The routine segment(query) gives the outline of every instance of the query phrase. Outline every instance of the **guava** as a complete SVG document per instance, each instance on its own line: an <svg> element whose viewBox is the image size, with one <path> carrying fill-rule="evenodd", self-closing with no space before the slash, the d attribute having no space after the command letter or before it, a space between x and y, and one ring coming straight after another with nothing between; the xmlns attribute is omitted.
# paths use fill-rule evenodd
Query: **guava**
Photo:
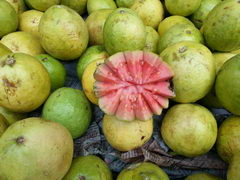
<svg viewBox="0 0 240 180"><path fill-rule="evenodd" d="M38 38L30 33L29 32L17 31L19 32L14 32L4 36L1 40L1 43L8 47L9 49L15 53L20 52L18 53L23 53L28 54L34 56L38 54L44 53L44 50L41 45Z"/></svg>
<svg viewBox="0 0 240 180"><path fill-rule="evenodd" d="M110 116L105 114L103 119L103 123L102 127L104 135L106 139L111 146L119 151L129 151L142 146L144 144L151 138L153 131L153 119L149 119L145 121L136 120L132 121L125 121L117 119L115 116Z"/></svg>
<svg viewBox="0 0 240 180"><path fill-rule="evenodd" d="M158 49L159 35L155 29L150 26L146 26L146 40L145 45L143 49L143 51L147 51L155 53L157 53Z"/></svg>
<svg viewBox="0 0 240 180"><path fill-rule="evenodd" d="M2 56L0 59L0 105L14 112L29 112L34 110L40 106L44 102L48 96L50 92L50 80L49 75L47 71L41 63L35 58L27 54L19 53L11 53L13 54Z"/></svg>
<svg viewBox="0 0 240 180"><path fill-rule="evenodd" d="M215 67L212 53L208 48L201 44L192 42L183 41L175 44L166 48L160 55L164 61L170 65L175 74L173 78L174 90L177 96L173 100L177 102L184 103L196 102L198 100L204 97L210 90L213 85L215 78Z"/></svg>
<svg viewBox="0 0 240 180"><path fill-rule="evenodd" d="M20 16L19 26L19 30L31 33L32 34L39 38L40 38L40 35L38 31L38 26L41 18L43 14L43 12L35 10L30 10L23 12Z"/></svg>
<svg viewBox="0 0 240 180"><path fill-rule="evenodd" d="M25 5L24 0L5 0L7 1L11 4L17 13L19 15L25 11L26 10L26 6Z"/></svg>
<svg viewBox="0 0 240 180"><path fill-rule="evenodd" d="M118 7L124 7L129 8L133 5L135 0L116 0L116 3Z"/></svg>
<svg viewBox="0 0 240 180"><path fill-rule="evenodd" d="M191 19L193 23L194 23L197 28L200 28L202 25L204 21L209 13L215 6L221 2L223 1L219 0L201 0L201 3L199 8L191 15Z"/></svg>
<svg viewBox="0 0 240 180"><path fill-rule="evenodd" d="M92 45L103 45L103 29L105 22L107 18L112 12L114 10L108 9L103 9L95 11L88 16L85 22L87 26L89 35L89 44Z"/></svg>
<svg viewBox="0 0 240 180"><path fill-rule="evenodd" d="M80 55L84 52L87 47L88 43L88 32L87 27L83 19L78 13L64 5L54 5L47 10L42 17L39 24L39 31L40 35L41 43L43 47L48 53L50 55L58 59L63 60L73 60L80 57Z"/></svg>
<svg viewBox="0 0 240 180"><path fill-rule="evenodd" d="M74 159L73 161L70 169L66 175L63 179L64 180L112 180L112 174L109 168L105 162L100 158L96 156L92 155L87 155L89 156L81 156Z"/></svg>
<svg viewBox="0 0 240 180"><path fill-rule="evenodd" d="M228 167L227 176L227 180L239 180L240 178L240 152L238 153L237 153L233 156L231 161Z"/></svg>
<svg viewBox="0 0 240 180"><path fill-rule="evenodd" d="M47 121L39 118L29 118L17 122L8 127L8 128L3 134L0 139L0 180L24 180L28 179L41 180L61 180L67 172L70 167L72 161L73 153L73 141L69 132L61 125L57 123L51 121Z"/></svg>
<svg viewBox="0 0 240 180"><path fill-rule="evenodd" d="M238 54L240 54L240 49L236 50L231 52L231 53Z"/></svg>
<svg viewBox="0 0 240 180"><path fill-rule="evenodd" d="M1 136L7 128L6 120L2 114L0 114L0 138Z"/></svg>
<svg viewBox="0 0 240 180"><path fill-rule="evenodd" d="M83 90L86 96L89 100L91 102L97 105L98 103L98 99L95 95L94 90L94 82L95 84L94 74L98 65L101 65L99 64L104 63L105 58L101 58L103 59L98 59L88 64L85 69L82 78L82 84Z"/></svg>
<svg viewBox="0 0 240 180"><path fill-rule="evenodd" d="M78 78L81 80L82 80L82 76L85 69L87 65L93 61L97 60L98 59L105 59L109 56L104 47L99 45L95 45L90 47L83 53L78 62L77 67Z"/></svg>
<svg viewBox="0 0 240 180"><path fill-rule="evenodd" d="M168 176L161 168L154 164L149 162L143 162L141 163L133 164L121 171L117 178L117 180L169 180L169 178Z"/></svg>
<svg viewBox="0 0 240 180"><path fill-rule="evenodd" d="M0 107L0 114L2 114L5 119L6 126L7 124L8 126L16 122L17 121L24 119L28 116L27 115L26 113L18 113L10 111L7 109L1 106Z"/></svg>
<svg viewBox="0 0 240 180"><path fill-rule="evenodd" d="M240 13L240 1L236 0L226 0L228 1L223 1L216 6L214 7L205 20L203 24L203 31L204 37L206 41L207 46L213 50L228 52L228 51L232 51L240 49L240 17L239 19Z"/></svg>
<svg viewBox="0 0 240 180"><path fill-rule="evenodd" d="M214 175L206 173L197 173L193 174L189 176L186 178L184 179L187 180L223 180L223 179Z"/></svg>
<svg viewBox="0 0 240 180"><path fill-rule="evenodd" d="M187 157L193 157L205 154L212 148L215 143L217 136L217 124L216 120L211 112L206 108L197 104L178 104L171 107L167 112L163 119L161 127L161 134L165 143L176 153Z"/></svg>
<svg viewBox="0 0 240 180"><path fill-rule="evenodd" d="M115 10L114 10L108 17L105 23L103 31L104 46L109 54L115 54L115 53L129 50L142 50L144 47L146 39L146 32L145 27L143 22L133 10L126 8L119 8Z"/></svg>
<svg viewBox="0 0 240 180"><path fill-rule="evenodd" d="M171 86L171 80L174 74L171 68L154 53L141 51L127 51L123 52L117 53L108 58L104 63L99 65L94 73L95 83L94 91L98 101L99 106L107 115L114 115L121 120L131 121L136 119L141 120L150 120L153 114L159 115L162 113L162 109L168 107L169 98L171 98L175 96Z"/></svg>
<svg viewBox="0 0 240 180"><path fill-rule="evenodd" d="M177 24L185 24L192 25L194 28L194 24L188 19L182 16L174 15L175 16L171 16L167 17L161 21L158 27L158 32L160 36L161 37L162 37L164 33L168 31L168 29L169 29L173 26Z"/></svg>
<svg viewBox="0 0 240 180"><path fill-rule="evenodd" d="M222 124L220 126L218 131L218 135L216 145L217 151L219 156L225 161L229 163L234 155L236 154L234 153L240 152L240 118L236 116L232 116L224 120Z"/></svg>
<svg viewBox="0 0 240 180"><path fill-rule="evenodd" d="M61 0L25 0L25 2L29 8L34 9L41 11L45 11L49 8L54 5L60 4Z"/></svg>
<svg viewBox="0 0 240 180"><path fill-rule="evenodd" d="M200 31L195 27L191 25L187 24L176 24L167 30L161 37L158 44L158 52L160 53L165 49L170 46L179 42L185 41L189 41L203 44L204 42L203 36L202 35Z"/></svg>
<svg viewBox="0 0 240 180"><path fill-rule="evenodd" d="M195 12L200 6L202 0L165 0L165 5L167 9L170 14L175 15L188 16Z"/></svg>
<svg viewBox="0 0 240 180"><path fill-rule="evenodd" d="M17 13L11 4L4 0L1 0L0 3L0 38L1 38L5 35L10 33L16 31L16 30L18 26L18 17Z"/></svg>
<svg viewBox="0 0 240 180"><path fill-rule="evenodd" d="M138 15L143 21L146 26L150 26L156 29L161 21L163 20L164 16L164 10L161 1L157 0L135 0L133 4L130 8L135 11Z"/></svg>
<svg viewBox="0 0 240 180"><path fill-rule="evenodd" d="M88 0L87 3L87 10L89 15L93 12L98 10L105 9L111 9L113 10L117 8L117 7L114 0Z"/></svg>
<svg viewBox="0 0 240 180"><path fill-rule="evenodd" d="M74 89L72 88L62 87L53 92L49 97L45 103L42 112L42 117L45 119L49 120L54 121L61 124L67 128L71 134L74 139L78 137L79 137L85 133L90 124L92 114L90 104L83 92L80 90Z"/></svg>
<svg viewBox="0 0 240 180"><path fill-rule="evenodd" d="M13 52L11 50L0 42L0 57L8 54L11 54Z"/></svg>
<svg viewBox="0 0 240 180"><path fill-rule="evenodd" d="M240 86L240 79L238 78L240 75L240 69L238 68L240 64L240 54L234 56L226 62L223 65L219 71L218 76L217 74L215 85L215 89L216 95L220 102L223 106L225 108L232 113L238 115L240 115L240 94L239 90Z"/></svg>
<svg viewBox="0 0 240 180"><path fill-rule="evenodd" d="M61 0L61 4L69 7L74 10L81 15L85 13L87 9L87 0Z"/></svg>

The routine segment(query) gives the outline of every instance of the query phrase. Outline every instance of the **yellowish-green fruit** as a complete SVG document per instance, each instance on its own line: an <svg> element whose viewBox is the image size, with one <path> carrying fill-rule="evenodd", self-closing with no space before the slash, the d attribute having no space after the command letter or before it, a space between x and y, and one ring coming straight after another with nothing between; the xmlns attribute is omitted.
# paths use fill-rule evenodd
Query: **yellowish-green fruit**
<svg viewBox="0 0 240 180"><path fill-rule="evenodd" d="M17 122L10 126L3 134L0 139L0 180L25 180L29 179L33 180L61 180L67 172L71 165L72 160L73 156L73 141L71 136L67 129L61 125L57 123L51 121L47 121L40 118L29 118Z"/></svg>
<svg viewBox="0 0 240 180"><path fill-rule="evenodd" d="M104 62L105 58L101 58L103 59L98 59L94 61L87 65L83 73L82 80L82 84L83 90L88 99L94 104L98 104L98 99L95 95L94 90L94 84L96 80L94 78L94 74L97 68L97 66Z"/></svg>
<svg viewBox="0 0 240 180"><path fill-rule="evenodd" d="M103 29L105 22L107 18L112 12L114 10L108 9L103 9L95 11L88 16L85 22L87 26L89 35L89 44L92 45L103 45Z"/></svg>
<svg viewBox="0 0 240 180"><path fill-rule="evenodd" d="M229 164L228 170L227 173L227 180L239 180L240 178L240 152L238 153L236 153L233 157L230 163Z"/></svg>
<svg viewBox="0 0 240 180"><path fill-rule="evenodd" d="M235 116L225 119L219 128L217 141L216 143L217 151L219 155L224 161L229 162L231 161L231 159L235 153L240 152L240 117Z"/></svg>
<svg viewBox="0 0 240 180"><path fill-rule="evenodd" d="M7 128L6 121L6 120L2 114L0 114L0 138L1 136Z"/></svg>
<svg viewBox="0 0 240 180"><path fill-rule="evenodd" d="M26 118L27 116L27 114L23 113L18 113L10 111L7 109L1 106L0 107L0 115L1 113L4 117L6 121L5 121L7 125L10 125L18 121Z"/></svg>
<svg viewBox="0 0 240 180"><path fill-rule="evenodd" d="M74 10L81 15L85 13L87 8L87 0L61 0L61 4L64 5L68 6L69 7Z"/></svg>
<svg viewBox="0 0 240 180"><path fill-rule="evenodd" d="M184 179L187 180L224 180L222 178L215 176L211 174L205 173L195 173L197 174L193 174L189 176L186 178Z"/></svg>
<svg viewBox="0 0 240 180"><path fill-rule="evenodd" d="M156 29L164 17L164 11L163 6L161 2L162 1L156 0L135 0L134 4L131 7L132 11L133 9L143 21L146 26L150 26Z"/></svg>
<svg viewBox="0 0 240 180"><path fill-rule="evenodd" d="M4 0L1 0L0 3L0 38L1 38L5 35L10 33L16 31L16 30L18 26L18 17L17 13L11 4Z"/></svg>
<svg viewBox="0 0 240 180"><path fill-rule="evenodd" d="M159 35L155 29L154 29L150 26L146 26L146 40L145 45L143 49L145 51L154 52L152 53L157 53L158 49Z"/></svg>
<svg viewBox="0 0 240 180"><path fill-rule="evenodd" d="M204 107L196 104L179 104L170 108L164 117L161 128L161 134L165 143L176 153L188 157L193 157L205 154L212 148L215 143L217 136L217 123L214 117L210 111Z"/></svg>
<svg viewBox="0 0 240 180"><path fill-rule="evenodd" d="M90 14L95 11L102 9L111 9L113 10L117 8L117 5L116 7L115 1L111 0L88 0L87 3L87 8L88 14Z"/></svg>
<svg viewBox="0 0 240 180"><path fill-rule="evenodd" d="M88 43L88 38L89 40L87 27L82 17L78 13L71 9L63 5L56 5L51 7L45 12L40 21L39 28L41 43L44 49L52 56L58 59L65 60L73 60L79 57L84 52L87 47Z"/></svg>
<svg viewBox="0 0 240 180"><path fill-rule="evenodd" d="M43 12L35 10L30 10L23 12L20 16L19 26L19 30L31 33L32 34L39 38L40 38L40 35L38 31L38 26L41 18L43 14Z"/></svg>
<svg viewBox="0 0 240 180"><path fill-rule="evenodd" d="M133 5L135 0L116 0L116 3L118 7L124 7L129 8Z"/></svg>
<svg viewBox="0 0 240 180"><path fill-rule="evenodd" d="M219 53L215 52L217 53L213 53L214 61L216 69L216 73L218 73L220 69L223 65L223 64L234 56L236 55L232 53L223 53L217 52Z"/></svg>
<svg viewBox="0 0 240 180"><path fill-rule="evenodd" d="M29 112L34 110L40 106L44 102L48 96L50 92L50 80L49 75L47 71L43 65L35 58L29 55L21 53L14 53L9 55L3 56L0 59L0 79L3 79L0 82L0 105L14 112Z"/></svg>
<svg viewBox="0 0 240 180"><path fill-rule="evenodd" d="M202 0L165 0L165 5L167 9L170 14L175 15L188 16L195 12L200 6Z"/></svg>
<svg viewBox="0 0 240 180"><path fill-rule="evenodd" d="M0 57L8 54L11 54L13 52L11 50L0 42Z"/></svg>
<svg viewBox="0 0 240 180"><path fill-rule="evenodd" d="M117 180L169 180L169 178L168 176L161 168L154 164L149 162L141 162L143 163L133 164L131 165L125 169L121 171L117 178Z"/></svg>
<svg viewBox="0 0 240 180"><path fill-rule="evenodd" d="M142 146L145 143L151 138L153 131L153 121L152 119L145 121L136 120L132 121L123 121L118 119L114 116L105 115L103 119L103 132L109 144L114 148L120 151L129 151Z"/></svg>
<svg viewBox="0 0 240 180"><path fill-rule="evenodd" d="M74 159L73 161L70 169L66 175L63 179L64 180L112 180L112 174L109 168L105 162L103 160L96 156L92 155L87 155L89 156L81 156Z"/></svg>
<svg viewBox="0 0 240 180"><path fill-rule="evenodd" d="M240 54L240 49L236 50L231 52L231 53L238 54Z"/></svg>
<svg viewBox="0 0 240 180"><path fill-rule="evenodd" d="M160 23L158 27L158 32L160 36L161 38L163 34L169 29L173 26L177 24L188 24L194 26L194 24L188 19L182 16L174 15L176 16L171 16L166 18L162 21Z"/></svg>
<svg viewBox="0 0 240 180"><path fill-rule="evenodd" d="M204 97L210 90L213 85L215 78L215 67L213 57L211 52L208 48L201 44L192 42L180 42L166 48L160 55L164 61L168 63L174 71L175 75L173 78L174 89L176 94L176 97L172 99L177 102L186 103L195 102L200 99Z"/></svg>
<svg viewBox="0 0 240 180"><path fill-rule="evenodd" d="M25 2L28 6L29 8L34 9L41 11L45 11L49 8L54 5L60 4L61 0L25 0Z"/></svg>
<svg viewBox="0 0 240 180"><path fill-rule="evenodd" d="M17 53L17 52L21 53L25 53L33 56L44 53L44 50L41 45L38 38L30 33L29 32L17 31L19 32L14 32L9 34L5 36L1 39L1 43L8 47L12 52Z"/></svg>
<svg viewBox="0 0 240 180"><path fill-rule="evenodd" d="M25 11L26 10L26 6L25 5L24 0L5 0L7 1L11 4L17 13L19 15Z"/></svg>

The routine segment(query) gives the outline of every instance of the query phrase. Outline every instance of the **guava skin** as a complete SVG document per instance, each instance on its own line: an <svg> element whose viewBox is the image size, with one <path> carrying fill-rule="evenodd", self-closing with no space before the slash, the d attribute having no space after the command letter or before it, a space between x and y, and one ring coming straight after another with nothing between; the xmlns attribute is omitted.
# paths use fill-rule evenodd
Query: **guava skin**
<svg viewBox="0 0 240 180"><path fill-rule="evenodd" d="M240 153L236 153L233 157L229 165L227 173L227 179L230 180L236 180L240 179Z"/></svg>
<svg viewBox="0 0 240 180"><path fill-rule="evenodd" d="M87 3L87 10L89 15L95 11L103 9L111 9L113 10L117 8L116 3L115 5L115 1L111 0L88 0Z"/></svg>
<svg viewBox="0 0 240 180"><path fill-rule="evenodd" d="M0 57L8 54L11 54L13 52L11 50L0 42Z"/></svg>
<svg viewBox="0 0 240 180"><path fill-rule="evenodd" d="M25 2L28 6L29 8L34 9L41 11L45 11L49 8L54 5L60 4L60 1L62 0L25 0Z"/></svg>
<svg viewBox="0 0 240 180"><path fill-rule="evenodd" d="M65 5L73 9L78 13L81 15L85 13L87 9L87 0L61 0L61 4L64 5Z"/></svg>
<svg viewBox="0 0 240 180"><path fill-rule="evenodd" d="M149 51L155 53L157 53L159 38L160 40L158 32L153 28L150 26L146 26L146 38L145 47L142 49L145 51Z"/></svg>
<svg viewBox="0 0 240 180"><path fill-rule="evenodd" d="M189 176L186 178L184 179L187 180L224 180L222 178L215 176L211 174L205 173L195 173L197 174L193 174Z"/></svg>

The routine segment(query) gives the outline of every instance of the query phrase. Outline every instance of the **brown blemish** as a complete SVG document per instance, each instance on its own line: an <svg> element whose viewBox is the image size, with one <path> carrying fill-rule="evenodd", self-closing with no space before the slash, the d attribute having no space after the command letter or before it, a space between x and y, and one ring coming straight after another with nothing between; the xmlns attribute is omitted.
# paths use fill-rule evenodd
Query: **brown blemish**
<svg viewBox="0 0 240 180"><path fill-rule="evenodd" d="M193 33L189 30L186 30L187 35L188 34L192 34Z"/></svg>
<svg viewBox="0 0 240 180"><path fill-rule="evenodd" d="M183 53L187 51L187 47L185 46L179 48L179 53Z"/></svg>
<svg viewBox="0 0 240 180"><path fill-rule="evenodd" d="M18 80L15 82L10 81L5 77L3 77L2 80L3 84L5 88L4 89L6 93L6 94L10 95L14 95L17 87L19 86L20 82L20 80Z"/></svg>
<svg viewBox="0 0 240 180"><path fill-rule="evenodd" d="M86 177L84 176L79 176L78 179L81 180L86 180Z"/></svg>
<svg viewBox="0 0 240 180"><path fill-rule="evenodd" d="M23 144L25 142L25 138L22 136L18 136L20 137L16 138L16 143L19 145Z"/></svg>
<svg viewBox="0 0 240 180"><path fill-rule="evenodd" d="M13 56L7 56L6 60L2 62L1 66L4 67L6 65L10 66L11 68L16 62L16 61Z"/></svg>
<svg viewBox="0 0 240 180"><path fill-rule="evenodd" d="M16 84L10 81L6 78L4 78L2 79L4 86L11 88L16 88Z"/></svg>
<svg viewBox="0 0 240 180"><path fill-rule="evenodd" d="M142 140L146 137L144 136L142 136L141 139Z"/></svg>
<svg viewBox="0 0 240 180"><path fill-rule="evenodd" d="M45 62L49 59L45 57L41 59L44 63Z"/></svg>

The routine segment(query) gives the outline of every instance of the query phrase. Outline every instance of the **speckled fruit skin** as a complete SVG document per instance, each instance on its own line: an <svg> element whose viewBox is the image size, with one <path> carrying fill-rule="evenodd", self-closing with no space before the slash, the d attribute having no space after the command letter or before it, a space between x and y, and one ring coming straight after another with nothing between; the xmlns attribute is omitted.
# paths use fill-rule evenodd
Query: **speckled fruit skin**
<svg viewBox="0 0 240 180"><path fill-rule="evenodd" d="M81 156L74 159L73 161L70 169L66 175L63 179L64 180L76 180L80 179L93 180L112 180L112 174L108 166L103 160L96 156L92 155L88 155L86 156Z"/></svg>
<svg viewBox="0 0 240 180"><path fill-rule="evenodd" d="M143 49L145 44L146 38L146 31L143 22L134 11L126 8L118 8L111 13L107 19L105 23L103 33L104 45L107 51L110 55L120 52L130 50L139 50Z"/></svg>
<svg viewBox="0 0 240 180"><path fill-rule="evenodd" d="M47 10L42 17L40 21L39 28L40 37L42 46L49 54L58 59L63 60L73 60L80 57L80 55L84 52L87 47L89 38L88 33L87 27L83 19L78 13L64 5L54 5Z"/></svg>
<svg viewBox="0 0 240 180"><path fill-rule="evenodd" d="M209 14L203 24L203 32L206 42L207 46L213 50L221 51L225 52L232 51L236 50L240 48L240 17L239 19L240 13L240 4L239 0L226 0L228 1L223 1L216 6L215 7Z"/></svg>
<svg viewBox="0 0 240 180"><path fill-rule="evenodd" d="M215 176L211 174L205 173L196 173L191 175L184 179L187 180L224 180L222 178Z"/></svg>
<svg viewBox="0 0 240 180"><path fill-rule="evenodd" d="M235 153L240 152L240 118L236 116L235 116L225 119L219 128L217 141L216 142L216 146L218 154L222 159L228 163L232 161L231 160Z"/></svg>
<svg viewBox="0 0 240 180"><path fill-rule="evenodd" d="M0 80L1 78L0 85L0 105L14 112L29 112L34 110L40 106L45 101L48 96L50 92L50 80L49 75L47 71L41 63L35 58L27 54L19 53L12 53L12 54L0 57Z"/></svg>
<svg viewBox="0 0 240 180"><path fill-rule="evenodd" d="M217 123L214 117L210 111L204 107L196 104L179 104L170 108L164 117L161 127L161 134L165 143L176 153L187 157L193 157L201 155L206 153L212 148L215 143L217 136Z"/></svg>
<svg viewBox="0 0 240 180"><path fill-rule="evenodd" d="M68 170L70 168L73 156L73 141L69 132L61 125L57 123L51 121L47 121L40 118L29 118L19 121L8 127L8 128L0 138L0 180L24 180L28 179L41 180L61 180Z"/></svg>

